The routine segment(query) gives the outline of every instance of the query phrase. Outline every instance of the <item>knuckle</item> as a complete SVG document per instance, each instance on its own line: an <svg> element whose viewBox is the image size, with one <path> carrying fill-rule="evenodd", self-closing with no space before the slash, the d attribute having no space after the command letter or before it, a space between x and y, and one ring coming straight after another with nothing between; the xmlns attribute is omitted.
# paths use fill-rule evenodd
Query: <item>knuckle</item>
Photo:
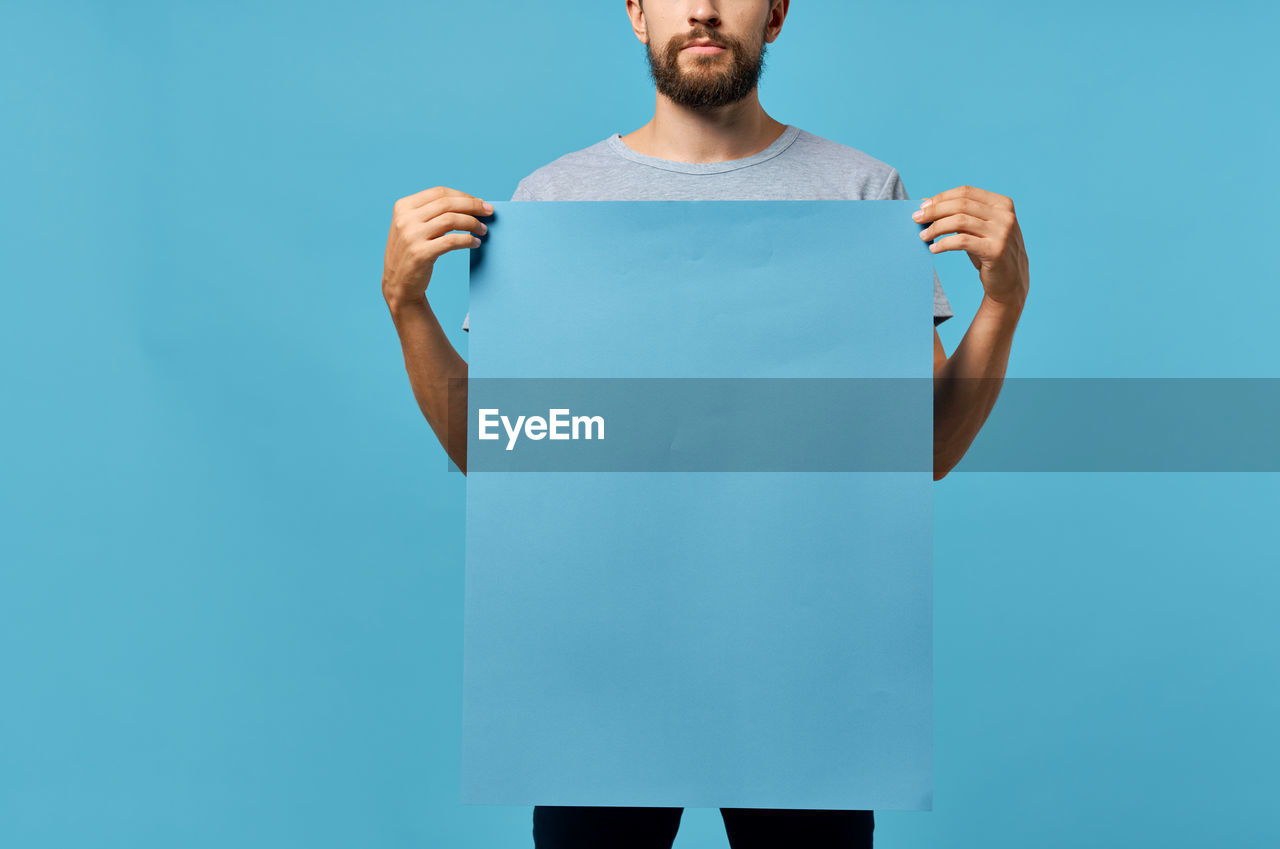
<svg viewBox="0 0 1280 849"><path fill-rule="evenodd" d="M437 217L447 208L445 200L435 199L426 205L422 211L425 217L429 220Z"/></svg>

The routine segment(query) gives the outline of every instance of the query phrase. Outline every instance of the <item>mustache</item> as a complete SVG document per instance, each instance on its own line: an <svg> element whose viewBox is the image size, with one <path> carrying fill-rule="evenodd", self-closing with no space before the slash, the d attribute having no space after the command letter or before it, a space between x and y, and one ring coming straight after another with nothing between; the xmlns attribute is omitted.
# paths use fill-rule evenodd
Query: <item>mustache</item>
<svg viewBox="0 0 1280 849"><path fill-rule="evenodd" d="M705 30L697 30L684 37L676 36L672 38L668 48L673 51L677 52L690 44L694 41L699 39L708 40L714 45L727 49L732 49L735 45L722 39L717 35Z"/></svg>

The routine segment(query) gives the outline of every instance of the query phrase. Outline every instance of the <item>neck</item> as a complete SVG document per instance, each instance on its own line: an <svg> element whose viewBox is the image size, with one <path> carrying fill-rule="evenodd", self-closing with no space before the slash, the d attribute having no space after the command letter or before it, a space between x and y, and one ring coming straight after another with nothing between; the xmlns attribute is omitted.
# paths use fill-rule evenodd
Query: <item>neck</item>
<svg viewBox="0 0 1280 849"><path fill-rule="evenodd" d="M696 163L708 163L748 157L765 149L781 135L786 125L770 117L761 107L756 89L737 103L711 109L691 109L676 103L661 93L657 94L655 113L650 122L630 134L622 136L622 140L636 152L669 160Z"/></svg>

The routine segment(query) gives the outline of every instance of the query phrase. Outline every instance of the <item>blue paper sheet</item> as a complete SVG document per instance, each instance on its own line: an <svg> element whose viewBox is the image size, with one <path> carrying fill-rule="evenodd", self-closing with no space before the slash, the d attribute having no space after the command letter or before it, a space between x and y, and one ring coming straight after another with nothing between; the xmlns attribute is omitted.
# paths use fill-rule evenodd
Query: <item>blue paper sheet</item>
<svg viewBox="0 0 1280 849"><path fill-rule="evenodd" d="M462 791L465 803L928 810L931 806L932 544L932 258L910 217L912 201L789 201L783 202L499 202L471 269L469 359L472 384L492 378L905 379L916 426L908 429L921 463L906 471L860 472L718 471L468 471ZM479 457L477 397L469 410L469 456Z"/></svg>

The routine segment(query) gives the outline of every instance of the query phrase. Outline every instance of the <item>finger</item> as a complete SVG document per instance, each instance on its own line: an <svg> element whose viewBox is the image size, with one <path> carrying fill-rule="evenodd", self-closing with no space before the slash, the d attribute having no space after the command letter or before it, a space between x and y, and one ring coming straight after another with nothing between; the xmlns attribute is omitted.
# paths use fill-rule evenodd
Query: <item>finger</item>
<svg viewBox="0 0 1280 849"><path fill-rule="evenodd" d="M948 233L967 233L983 237L993 235L993 223L985 219L975 217L966 213L958 213L940 218L921 231L920 235L923 240L927 241Z"/></svg>
<svg viewBox="0 0 1280 849"><path fill-rule="evenodd" d="M441 215L449 213L464 213L479 217L492 215L493 211L492 205L479 198L475 198L469 195L460 196L445 196L432 201L422 207L413 210L412 215L419 220L429 221Z"/></svg>
<svg viewBox="0 0 1280 849"><path fill-rule="evenodd" d="M913 219L920 223L925 223L952 214L963 213L972 217L990 220L996 215L996 210L984 202L966 197L944 199L940 201L935 199L926 206L923 206L912 214Z"/></svg>
<svg viewBox="0 0 1280 849"><path fill-rule="evenodd" d="M935 254L943 252L961 250L974 253L984 258L988 258L987 245L987 239L969 234L957 234L946 236L937 240L928 245L929 250Z"/></svg>
<svg viewBox="0 0 1280 849"><path fill-rule="evenodd" d="M442 186L437 186L409 195L398 200L395 205L397 212L415 209L442 198L453 197L471 198L472 196L464 192Z"/></svg>
<svg viewBox="0 0 1280 849"><path fill-rule="evenodd" d="M426 223L422 237L428 239L434 239L454 230L461 230L468 231L478 236L484 235L487 231L487 225L480 221L474 216L457 212L449 212L436 216Z"/></svg>
<svg viewBox="0 0 1280 849"><path fill-rule="evenodd" d="M1006 196L968 185L963 185L940 193L929 198L935 203L945 200L960 198L966 198L978 201L997 208L1012 210L1013 206L1011 199Z"/></svg>
<svg viewBox="0 0 1280 849"><path fill-rule="evenodd" d="M451 232L437 238L419 242L415 250L420 252L428 259L433 262L445 253L456 250L479 247L481 240L469 232Z"/></svg>

